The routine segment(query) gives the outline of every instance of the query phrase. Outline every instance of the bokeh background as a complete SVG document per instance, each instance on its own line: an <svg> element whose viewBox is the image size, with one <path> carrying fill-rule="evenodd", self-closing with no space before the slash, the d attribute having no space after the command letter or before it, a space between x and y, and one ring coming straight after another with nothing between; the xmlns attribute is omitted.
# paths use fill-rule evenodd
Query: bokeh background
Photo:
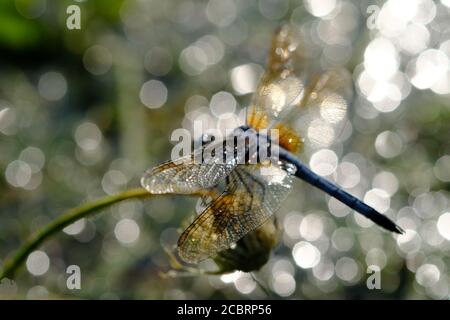
<svg viewBox="0 0 450 320"><path fill-rule="evenodd" d="M347 66L354 76L355 94L343 143L314 153L309 165L393 219L407 231L404 236L393 236L301 181L276 215L283 229L280 242L268 264L255 275L270 292L266 295L248 274L238 272L221 276L197 276L161 279L159 272L171 269L160 243L174 242L181 222L195 212L196 200L176 196L142 201L128 201L70 226L28 257L26 264L14 281L0 284L0 297L36 299L57 298L139 298L143 299L248 298L340 299L347 298L449 299L450 291L450 52L450 0L368 1L327 0L191 0L139 1L105 0L91 1L9 0L0 3L0 264L31 234L72 206L139 185L139 177L146 168L170 158L170 134L177 128L191 129L192 121L201 119L210 128L232 122L241 109L247 105L264 66L271 35L283 21L300 25L322 64ZM66 288L66 267L74 264L81 267L81 291ZM70 30L66 27L67 7L76 4L81 10L81 30ZM381 290L369 290L366 285L368 265L381 267Z"/></svg>

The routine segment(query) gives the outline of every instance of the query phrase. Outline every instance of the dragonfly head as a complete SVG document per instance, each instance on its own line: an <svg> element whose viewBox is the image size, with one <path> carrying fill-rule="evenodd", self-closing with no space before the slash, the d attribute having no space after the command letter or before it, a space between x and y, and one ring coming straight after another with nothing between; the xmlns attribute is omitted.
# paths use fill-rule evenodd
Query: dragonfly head
<svg viewBox="0 0 450 320"><path fill-rule="evenodd" d="M237 128L238 129L239 129L245 132L246 131L250 129L251 128L247 125L243 125Z"/></svg>
<svg viewBox="0 0 450 320"><path fill-rule="evenodd" d="M234 141L234 153L236 157L244 161L245 164L253 164L262 163L268 160L272 160L272 155L276 156L277 152L273 152L273 148L278 146L278 140L274 141L270 131L258 131L251 127L246 125L238 127L234 130L232 135L227 137L227 141Z"/></svg>

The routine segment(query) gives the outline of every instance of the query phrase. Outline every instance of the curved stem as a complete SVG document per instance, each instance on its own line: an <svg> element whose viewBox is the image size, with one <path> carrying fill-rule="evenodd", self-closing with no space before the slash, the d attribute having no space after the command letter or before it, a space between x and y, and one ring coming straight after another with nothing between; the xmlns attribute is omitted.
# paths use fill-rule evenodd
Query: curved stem
<svg viewBox="0 0 450 320"><path fill-rule="evenodd" d="M156 196L141 188L136 188L114 195L104 197L69 210L64 213L31 237L10 259L5 262L3 269L0 273L0 280L6 277L13 277L14 274L31 252L37 248L46 240L51 236L76 221L84 217L94 214L100 210L113 204L125 200L136 198L144 198L152 196Z"/></svg>

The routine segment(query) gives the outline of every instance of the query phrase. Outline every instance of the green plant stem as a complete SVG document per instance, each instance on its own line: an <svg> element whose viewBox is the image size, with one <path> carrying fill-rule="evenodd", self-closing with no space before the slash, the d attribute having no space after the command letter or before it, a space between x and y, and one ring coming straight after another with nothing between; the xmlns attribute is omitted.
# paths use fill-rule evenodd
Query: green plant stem
<svg viewBox="0 0 450 320"><path fill-rule="evenodd" d="M142 188L136 188L114 195L101 198L92 202L87 203L75 208L68 210L49 224L35 234L8 260L4 264L3 270L0 273L0 280L6 277L12 278L17 270L22 264L31 252L38 248L44 241L54 234L60 231L67 226L80 219L94 214L111 205L126 200L136 198L143 198L155 196Z"/></svg>

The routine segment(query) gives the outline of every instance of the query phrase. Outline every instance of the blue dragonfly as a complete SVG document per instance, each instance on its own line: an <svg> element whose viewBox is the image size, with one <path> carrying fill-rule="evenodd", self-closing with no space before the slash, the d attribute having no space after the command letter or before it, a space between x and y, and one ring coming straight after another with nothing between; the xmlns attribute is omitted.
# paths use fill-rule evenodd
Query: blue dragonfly
<svg viewBox="0 0 450 320"><path fill-rule="evenodd" d="M216 195L183 233L178 240L178 254L187 263L197 263L229 249L245 236L259 228L273 216L292 189L293 177L299 178L325 192L389 231L402 234L402 229L388 218L330 181L318 175L308 168L298 157L302 152L310 153L315 150L329 146L339 136L339 132L346 120L346 114L352 94L352 78L346 70L337 68L314 73L310 72L311 60L305 56L297 29L290 25L284 25L274 35L266 69L255 92L247 112L245 125L238 128L233 136L211 143L216 146L223 146L223 153L231 156L199 163L194 159L204 153L206 145L196 150L189 156L164 163L146 172L140 182L149 192L157 194L192 194L210 191ZM242 152L227 148L227 142L242 134L259 137L269 129L275 129L277 133L276 144L267 136L268 145L278 151L276 161L263 162L258 160L258 152L263 146L246 146ZM261 139L249 139L257 144ZM256 159L256 163L249 160Z"/></svg>

